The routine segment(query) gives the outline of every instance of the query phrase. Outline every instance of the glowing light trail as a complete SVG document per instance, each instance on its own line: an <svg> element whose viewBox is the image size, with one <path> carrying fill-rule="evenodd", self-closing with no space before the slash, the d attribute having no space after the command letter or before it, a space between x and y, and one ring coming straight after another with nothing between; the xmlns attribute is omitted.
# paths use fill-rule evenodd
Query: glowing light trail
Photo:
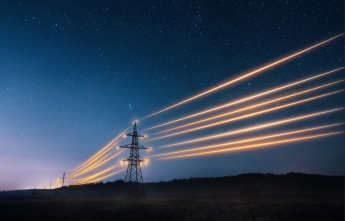
<svg viewBox="0 0 345 221"><path fill-rule="evenodd" d="M112 166L108 168L93 175L80 179L78 180L81 180L76 183L81 183L92 179L101 175L111 170L116 168L117 167L119 166L117 165L113 165L115 166Z"/></svg>
<svg viewBox="0 0 345 221"><path fill-rule="evenodd" d="M103 165L109 161L110 160L122 153L125 150L121 150L120 152L109 158L103 161L102 162L103 159L103 157L101 161L100 159L101 162L100 162L92 167L87 169L88 170L82 171L82 172L75 175L71 177L70 178L70 179L79 175L83 174L92 170L98 167Z"/></svg>
<svg viewBox="0 0 345 221"><path fill-rule="evenodd" d="M77 170L73 172L76 172L80 170L96 160L97 159L110 149L112 147L118 143L114 143L117 139L121 138L123 134L127 131L129 127L126 129L119 135L115 138L99 151L90 158L85 162L71 171L75 170Z"/></svg>
<svg viewBox="0 0 345 221"><path fill-rule="evenodd" d="M117 142L115 143L106 151L102 153L102 154L95 158L87 164L79 169L71 173L74 174L78 172L86 170L99 162L114 152L112 152L108 153L105 157L104 154L105 154L110 150L112 150L110 149L119 143ZM99 159L100 157L104 156L103 158Z"/></svg>
<svg viewBox="0 0 345 221"><path fill-rule="evenodd" d="M319 74L315 76L311 77L282 86L257 94L246 97L226 104L222 105L209 109L190 115L174 120L158 125L146 129L143 131L149 130L167 125L184 120L204 114L224 108L247 101L267 95L296 85L315 79L335 72L344 69L344 67L342 67L330 71Z"/></svg>
<svg viewBox="0 0 345 221"><path fill-rule="evenodd" d="M92 169L92 167L100 162L106 158L110 155L114 153L115 152L111 152L107 154L97 161L92 163L92 164L85 168L81 171L78 172L78 171L75 172L70 174L71 178L75 177L81 174L85 173L85 171L88 172L91 167Z"/></svg>
<svg viewBox="0 0 345 221"><path fill-rule="evenodd" d="M170 109L178 106L205 95L225 87L236 82L263 71L277 65L285 61L287 61L297 56L305 53L313 49L341 36L345 33L342 33L319 43L307 48L293 54L285 57L277 61L268 64L253 71L251 71L240 76L234 79L220 85L212 88L206 91L189 98L178 103L161 110L145 117L143 119L156 115Z"/></svg>
<svg viewBox="0 0 345 221"><path fill-rule="evenodd" d="M60 177L56 178L56 179L52 181L52 185L53 189L56 185L59 185L56 183L60 181Z"/></svg>
<svg viewBox="0 0 345 221"><path fill-rule="evenodd" d="M114 172L114 173L107 175L97 179L81 183L78 184L81 184L90 183L94 182L107 178L123 171L123 168L122 170Z"/></svg>
<svg viewBox="0 0 345 221"><path fill-rule="evenodd" d="M113 146L117 144L119 142L114 143L117 139L119 137L117 137L110 142L104 147L99 151L91 157L85 162L77 167L71 170L74 171L72 170L77 170L79 167L79 170L86 166L90 163L91 163L96 159L100 157L98 156L102 156L105 153L110 149L109 146L113 147Z"/></svg>
<svg viewBox="0 0 345 221"><path fill-rule="evenodd" d="M337 109L333 109L325 111L317 112L312 114L304 115L298 117L290 118L283 120L268 123L257 126L249 127L242 129L237 130L219 134L205 137L186 141L167 145L161 147L169 147L176 146L184 144L192 143L200 141L208 140L220 137L247 132L251 131L280 125L308 118L325 114L330 113L344 109L345 108L335 108Z"/></svg>
<svg viewBox="0 0 345 221"><path fill-rule="evenodd" d="M302 137L291 139L284 140L271 142L256 144L244 146L237 147L219 150L204 152L192 154L176 156L163 158L159 158L158 160L172 159L181 158L191 157L195 156L208 155L220 153L233 151L240 150L249 149L253 149L258 147L269 146L279 144L284 144L297 141L307 140L315 138L319 138L327 136L335 135L337 134L344 133L344 131L337 131L337 132L322 134L310 136Z"/></svg>
<svg viewBox="0 0 345 221"><path fill-rule="evenodd" d="M72 180L70 181L82 181L88 179L90 177L94 177L98 175L98 174L102 174L104 172L111 170L112 168L116 168L118 166L116 163L116 165L109 167L108 168L97 173L83 178Z"/></svg>
<svg viewBox="0 0 345 221"><path fill-rule="evenodd" d="M227 123L232 122L239 120L244 119L251 117L256 116L267 113L277 110L296 105L300 104L317 99L344 91L345 90L339 90L337 91L328 93L317 96L290 103L280 106L272 108L267 109L260 111L237 117L228 119L223 121L219 121L215 123L213 123L198 127L182 131L155 138L148 140L151 141L161 139L174 136L191 132L211 127Z"/></svg>
<svg viewBox="0 0 345 221"><path fill-rule="evenodd" d="M337 124L333 124L316 127L288 132L281 133L269 135L267 136L262 136L246 139L239 140L237 141L227 142L219 144L206 146L196 148L186 149L188 150L175 151L151 156L149 157L154 157L170 155L181 153L191 152L193 151L209 149L218 147L227 146L243 143L267 139L271 138L275 138L289 135L302 133L310 131L318 130L336 126L344 124L345 123L335 123Z"/></svg>
<svg viewBox="0 0 345 221"><path fill-rule="evenodd" d="M345 80L340 80L334 82L316 87L306 90L302 91L289 95L281 97L264 102L254 105L249 106L245 108L234 110L236 111L227 112L227 113L208 118L190 123L186 124L176 127L166 130L152 134L153 135L161 134L164 133L175 130L193 125L212 120L226 116L236 113L266 105L272 103L283 100L289 98L295 97L295 96L309 92L326 87L340 82L342 82Z"/></svg>

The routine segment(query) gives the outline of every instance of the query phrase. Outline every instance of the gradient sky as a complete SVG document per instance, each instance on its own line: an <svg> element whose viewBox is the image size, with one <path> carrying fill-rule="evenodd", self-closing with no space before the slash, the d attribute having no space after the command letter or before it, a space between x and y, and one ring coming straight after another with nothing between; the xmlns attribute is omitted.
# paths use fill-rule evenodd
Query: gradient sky
<svg viewBox="0 0 345 221"><path fill-rule="evenodd" d="M340 0L296 1L76 1L34 1L4 0L0 9L0 190L31 188L38 188L82 163L129 126L135 119L139 119L262 65L344 32L344 2ZM214 177L254 172L273 173L299 172L338 175L344 175L344 134L319 139L252 150L174 160L152 160L148 166L143 167L144 182L194 177ZM192 102L138 122L138 131L201 110L337 68L344 66L344 36L283 64ZM167 150L160 146L220 132L313 112L344 106L344 92L322 99L238 122L154 142L142 141L143 145L154 148L154 154L204 145L200 143ZM344 110L334 113L240 136L242 137L273 133L344 121ZM277 97L324 83L344 79L344 70L266 98ZM344 88L344 82L322 91L329 92ZM126 173L122 172L106 180L124 179ZM110 163L115 163L129 155L128 150ZM217 143L238 138L233 136L207 143ZM121 144L131 143L129 138L121 140ZM343 125L332 130L344 130Z"/></svg>

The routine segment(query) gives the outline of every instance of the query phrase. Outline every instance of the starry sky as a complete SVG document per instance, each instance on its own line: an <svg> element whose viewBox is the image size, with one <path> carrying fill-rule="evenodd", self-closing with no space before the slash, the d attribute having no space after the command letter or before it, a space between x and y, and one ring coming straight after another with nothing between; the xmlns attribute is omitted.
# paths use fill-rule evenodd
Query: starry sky
<svg viewBox="0 0 345 221"><path fill-rule="evenodd" d="M240 0L224 1L66 1L34 1L4 0L0 10L0 190L38 188L51 180L81 164L135 121L251 70L344 32L344 2L340 0L296 1L244 1ZM298 172L337 175L344 175L344 136L341 134L324 138L252 150L173 160L153 160L143 170L144 181L170 180L174 178L213 177L255 172L272 173ZM292 60L218 91L160 114L137 122L139 132L150 135L151 131L142 132L143 129L227 102L344 66L344 37L340 37ZM160 146L261 123L344 106L344 91L326 98L241 121L153 142L140 140L141 144L154 148L154 153L168 152ZM286 126L259 131L257 135L327 124L344 122L344 110L293 123ZM344 79L343 70L295 88L274 94L271 98L287 94L324 83ZM344 82L327 88L324 93L344 88ZM122 172L106 180L124 179L126 173ZM213 143L231 140L237 137L230 137L209 142ZM121 140L121 144L131 143L129 138ZM115 160L127 158L128 151ZM178 148L198 147L199 143ZM343 124L337 130L344 130Z"/></svg>

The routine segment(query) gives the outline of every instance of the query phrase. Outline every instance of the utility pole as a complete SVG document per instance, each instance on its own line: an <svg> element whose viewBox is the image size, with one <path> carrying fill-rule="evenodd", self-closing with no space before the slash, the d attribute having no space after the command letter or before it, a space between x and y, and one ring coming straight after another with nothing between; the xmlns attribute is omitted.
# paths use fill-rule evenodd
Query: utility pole
<svg viewBox="0 0 345 221"><path fill-rule="evenodd" d="M125 146L120 146L120 148L126 148L130 149L130 154L128 159L122 161L127 161L128 165L125 179L126 185L124 193L126 198L133 199L137 199L143 197L145 197L145 192L143 180L140 163L140 162L144 161L140 158L139 151L141 149L149 149L145 147L138 144L138 137L146 137L137 133L136 122L134 124L134 129L132 133L127 134L128 136L132 136L132 140L131 144L123 145Z"/></svg>
<svg viewBox="0 0 345 221"><path fill-rule="evenodd" d="M66 173L65 175L65 171L62 176L62 187L63 187L65 179Z"/></svg>

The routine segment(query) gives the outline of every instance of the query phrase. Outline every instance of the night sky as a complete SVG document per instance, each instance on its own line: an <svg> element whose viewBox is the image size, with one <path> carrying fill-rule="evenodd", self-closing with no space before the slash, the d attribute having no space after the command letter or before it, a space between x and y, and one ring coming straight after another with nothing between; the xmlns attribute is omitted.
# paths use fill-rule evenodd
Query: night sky
<svg viewBox="0 0 345 221"><path fill-rule="evenodd" d="M0 190L34 188L39 188L81 164L129 126L138 118L138 132L149 135L169 127L146 131L144 129L203 110L344 66L344 36L340 37L307 53L215 92L152 117L140 120L144 117L229 80L276 60L344 32L344 2L340 0L296 1L105 1L32 1L4 0L0 9ZM214 177L256 172L271 173L301 172L334 175L344 175L344 133L322 138L249 150L170 160L151 160L148 166L142 168L145 182L194 177ZM273 121L344 106L344 91L320 99L247 119L157 141L140 140L141 144L155 149L152 153L142 153L146 158L151 155L250 137L344 122L344 110L258 131L178 147L160 148L165 145ZM337 72L277 93L207 115L211 116L231 110L335 81L344 79L344 69ZM343 82L287 101L275 103L271 107L345 88ZM344 130L344 124L336 127L314 132L310 134ZM129 155L127 150L107 165L115 164ZM105 180L125 179L124 171ZM131 143L130 138L122 139L120 145Z"/></svg>

